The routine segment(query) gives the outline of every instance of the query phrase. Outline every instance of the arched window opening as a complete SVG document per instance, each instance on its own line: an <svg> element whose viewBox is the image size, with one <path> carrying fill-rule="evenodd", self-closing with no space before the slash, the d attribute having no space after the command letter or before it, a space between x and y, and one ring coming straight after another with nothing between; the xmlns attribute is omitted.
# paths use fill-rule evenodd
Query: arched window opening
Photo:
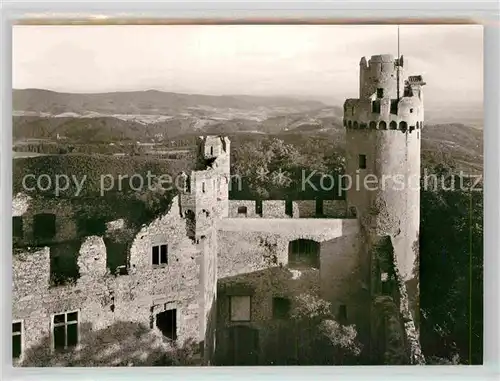
<svg viewBox="0 0 500 381"><path fill-rule="evenodd" d="M376 129L377 125L377 124L375 121L371 121L369 125L369 128L372 129Z"/></svg>
<svg viewBox="0 0 500 381"><path fill-rule="evenodd" d="M352 121L348 121L348 128L352 128Z"/></svg>
<svg viewBox="0 0 500 381"><path fill-rule="evenodd" d="M353 124L353 128L356 129L358 128L358 123L355 121Z"/></svg>
<svg viewBox="0 0 500 381"><path fill-rule="evenodd" d="M408 128L407 123L403 121L402 120L399 124L399 128L402 132L406 132Z"/></svg>
<svg viewBox="0 0 500 381"><path fill-rule="evenodd" d="M289 247L288 264L290 268L315 268L319 269L320 265L320 244L316 241L305 239L297 239L289 243Z"/></svg>
<svg viewBox="0 0 500 381"><path fill-rule="evenodd" d="M395 121L391 121L389 127L390 125L390 129L392 130L396 130L397 128L397 123Z"/></svg>
<svg viewBox="0 0 500 381"><path fill-rule="evenodd" d="M381 121L379 124L379 129L384 130L388 129L387 128L387 125L385 121Z"/></svg>

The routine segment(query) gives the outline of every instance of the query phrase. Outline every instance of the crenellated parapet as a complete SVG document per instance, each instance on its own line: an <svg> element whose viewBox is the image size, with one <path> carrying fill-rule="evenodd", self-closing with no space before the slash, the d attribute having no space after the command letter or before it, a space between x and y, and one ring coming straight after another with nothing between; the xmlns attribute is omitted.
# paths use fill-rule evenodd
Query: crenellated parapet
<svg viewBox="0 0 500 381"><path fill-rule="evenodd" d="M404 80L403 65L403 56L396 60L391 54L375 55L368 61L363 57L360 63L360 83L359 98L355 99L351 98L344 101L344 114L343 121L344 127L350 130L397 130L410 133L423 127L424 116L422 87L425 83L420 75L411 76Z"/></svg>

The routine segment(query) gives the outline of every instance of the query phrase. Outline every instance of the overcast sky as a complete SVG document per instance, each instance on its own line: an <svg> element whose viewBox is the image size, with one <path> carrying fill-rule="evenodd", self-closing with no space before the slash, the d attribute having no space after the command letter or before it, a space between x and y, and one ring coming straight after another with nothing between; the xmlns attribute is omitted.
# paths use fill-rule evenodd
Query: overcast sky
<svg viewBox="0 0 500 381"><path fill-rule="evenodd" d="M359 61L361 57L388 53L397 55L397 26L298 25L166 26L15 26L13 30L13 88L40 88L68 92L100 92L156 89L165 91L208 94L286 95L317 99L330 103L341 103L345 97L358 97ZM426 103L450 105L454 102L482 103L483 89L483 34L481 25L404 25L400 27L401 51L405 58L406 75L423 74L426 82Z"/></svg>

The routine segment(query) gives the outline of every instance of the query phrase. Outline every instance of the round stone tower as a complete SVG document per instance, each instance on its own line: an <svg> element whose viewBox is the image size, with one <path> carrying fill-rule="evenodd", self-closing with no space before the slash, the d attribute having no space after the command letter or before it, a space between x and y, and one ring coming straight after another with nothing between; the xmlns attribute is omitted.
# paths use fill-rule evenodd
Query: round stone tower
<svg viewBox="0 0 500 381"><path fill-rule="evenodd" d="M347 200L351 212L356 214L366 235L367 249L368 254L383 240L390 241L394 255L394 264L403 280L408 281L413 278L413 270L418 253L418 241L420 210L420 195L419 191L421 131L423 126L424 114L422 87L424 83L421 76L410 76L407 80L403 80L404 57L397 58L387 54L372 56L368 61L363 57L360 62L359 99L347 99L344 104L344 117L343 122L346 129L347 174L351 181L347 194ZM384 270L379 268L379 277L385 278Z"/></svg>

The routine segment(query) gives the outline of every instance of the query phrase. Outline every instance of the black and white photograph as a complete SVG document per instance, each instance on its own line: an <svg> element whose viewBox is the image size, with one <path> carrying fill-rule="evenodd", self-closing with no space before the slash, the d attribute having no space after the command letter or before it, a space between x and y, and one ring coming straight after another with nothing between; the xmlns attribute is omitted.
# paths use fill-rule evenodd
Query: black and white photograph
<svg viewBox="0 0 500 381"><path fill-rule="evenodd" d="M373 365L483 365L483 26L472 24L348 24L169 23L153 25L106 23L12 26L12 362L15 367L115 367Z"/></svg>

